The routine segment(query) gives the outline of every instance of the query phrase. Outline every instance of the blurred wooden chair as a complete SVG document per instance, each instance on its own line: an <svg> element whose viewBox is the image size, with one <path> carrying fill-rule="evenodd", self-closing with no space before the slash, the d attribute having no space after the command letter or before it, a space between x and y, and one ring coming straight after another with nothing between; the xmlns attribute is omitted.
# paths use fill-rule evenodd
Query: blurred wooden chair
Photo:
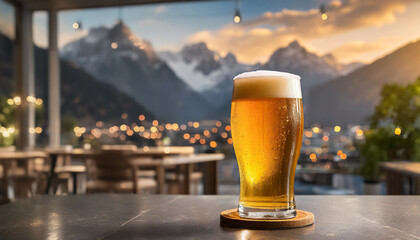
<svg viewBox="0 0 420 240"><path fill-rule="evenodd" d="M54 194L65 194L69 193L69 185L72 181L72 186L73 194L77 194L78 184L78 177L83 174L86 174L86 166L82 165L72 165L72 159L68 156L63 157L59 157L52 181L52 189ZM50 172L50 163L41 159L39 161L35 161L34 169L37 174L37 193L40 194L44 193L47 183L47 179Z"/></svg>
<svg viewBox="0 0 420 240"><path fill-rule="evenodd" d="M106 192L127 193L141 194L143 191L148 192L156 190L157 182L152 178L140 177L140 172L137 166L131 162L126 150L108 150L102 150L94 157L95 167L94 176L89 176L90 181L87 184L87 193Z"/></svg>
<svg viewBox="0 0 420 240"><path fill-rule="evenodd" d="M101 148L103 150L116 150L129 152L130 151L137 151L138 149L136 145L133 145L127 144L125 145L102 145ZM138 171L138 175L139 177L154 178L156 177L156 171L148 169L142 169Z"/></svg>
<svg viewBox="0 0 420 240"><path fill-rule="evenodd" d="M167 189L167 193L170 194L183 194L185 191L184 186L185 176L184 174L187 166L176 166L175 168L171 169L169 169L165 175L165 183L166 181L168 187ZM191 190L191 194L196 195L200 194L199 193L199 187L198 187L203 178L203 173L199 171L192 171L190 178Z"/></svg>

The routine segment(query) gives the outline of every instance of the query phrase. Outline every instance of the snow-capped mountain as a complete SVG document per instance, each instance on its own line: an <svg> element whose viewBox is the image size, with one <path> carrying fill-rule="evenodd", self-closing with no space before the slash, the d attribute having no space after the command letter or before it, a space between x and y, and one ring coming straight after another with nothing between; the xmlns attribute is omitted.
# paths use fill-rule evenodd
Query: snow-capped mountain
<svg viewBox="0 0 420 240"><path fill-rule="evenodd" d="M187 45L178 52L163 52L159 53L159 57L167 62L170 67L176 72L177 76L184 80L188 85L203 96L211 104L216 107L220 106L230 99L233 86L232 79L234 76L244 71L252 70L252 67L238 62L233 54L229 53L223 57L218 53L209 49L205 43L201 42L196 44Z"/></svg>
<svg viewBox="0 0 420 240"><path fill-rule="evenodd" d="M61 51L61 56L65 59L74 63L97 78L98 80L110 84L131 96L138 102L145 106L158 117L171 121L184 121L188 120L199 119L212 109L211 105L207 101L176 75L168 65L158 57L150 43L143 39L136 37L124 23L119 22L110 28L100 27L91 29L87 36L66 45Z"/></svg>
<svg viewBox="0 0 420 240"><path fill-rule="evenodd" d="M307 91L313 87L350 72L361 66L362 65L345 65L340 63L330 54L319 56L317 54L307 51L304 47L300 45L298 41L292 41L287 47L279 48L272 54L267 63L263 65L263 69L282 71L291 72L300 75L302 79L302 90L305 98Z"/></svg>
<svg viewBox="0 0 420 240"><path fill-rule="evenodd" d="M229 101L233 86L232 78L240 72L261 69L283 71L299 74L302 78L302 84L304 97L308 90L313 87L352 71L363 65L359 64L344 65L340 63L331 55L319 56L308 51L296 41L292 41L287 47L279 48L270 56L269 61L264 64L249 65L238 62L234 54L230 53L223 57L215 51L209 49L204 42L187 45L179 52L163 52L159 53L159 57L167 62L180 78L184 80L190 87L199 92L214 106L219 107L227 106L225 102ZM227 111L218 111L221 112L229 112Z"/></svg>
<svg viewBox="0 0 420 240"><path fill-rule="evenodd" d="M360 64L344 65L340 63L331 55L319 56L308 51L296 41L291 42L288 46L277 49L270 57L268 62L261 64L249 65L238 62L234 54L230 53L223 56L219 53L208 48L204 42L186 45L179 52L155 52L150 42L134 35L123 23L119 22L111 28L101 27L91 29L88 35L65 46L60 53L63 58L76 64L101 81L112 85L131 96L139 103L145 106L158 117L173 121L208 118L210 113L214 112L225 113L230 111L221 109L229 105L233 84L232 78L241 72L261 69L291 72L302 76L302 86L304 100L309 89L352 71L356 67L360 67ZM214 118L227 117L225 116L214 116Z"/></svg>
<svg viewBox="0 0 420 240"><path fill-rule="evenodd" d="M227 54L225 57L221 57L218 53L209 49L205 43L202 42L184 46L179 52L163 52L159 53L159 57L167 62L170 67L175 71L177 75L187 83L190 87L199 92L203 92L212 89L227 76L230 78L233 72L240 72L246 69L246 65L238 63L235 56L231 53Z"/></svg>

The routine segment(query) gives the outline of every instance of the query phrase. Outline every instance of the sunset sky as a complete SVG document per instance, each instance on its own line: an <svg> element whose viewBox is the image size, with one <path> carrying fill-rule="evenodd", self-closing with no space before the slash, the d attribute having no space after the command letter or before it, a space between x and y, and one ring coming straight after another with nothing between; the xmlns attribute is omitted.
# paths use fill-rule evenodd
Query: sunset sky
<svg viewBox="0 0 420 240"><path fill-rule="evenodd" d="M420 37L420 1L410 0L362 0L324 1L292 0L286 1L266 0L260 1L246 0L241 2L240 7L243 20L239 25L232 22L235 1L223 1L132 6L121 8L94 9L62 12L59 16L59 42L60 46L87 34L89 28L103 25L112 26L118 18L120 13L123 20L137 35L152 42L156 50L177 50L187 43L205 41L211 49L219 52L223 55L230 51L236 55L239 61L248 63L265 62L274 50L287 44L295 39L308 49L321 55L331 53L340 61L346 63L354 61L369 62L408 42L416 40ZM36 12L34 20L35 24L34 35L36 44L43 47L47 46L47 16L45 12ZM13 35L13 8L0 0L0 31ZM322 20L319 11L320 4L325 4L328 16L326 21ZM76 31L71 28L74 21L81 21L84 29Z"/></svg>

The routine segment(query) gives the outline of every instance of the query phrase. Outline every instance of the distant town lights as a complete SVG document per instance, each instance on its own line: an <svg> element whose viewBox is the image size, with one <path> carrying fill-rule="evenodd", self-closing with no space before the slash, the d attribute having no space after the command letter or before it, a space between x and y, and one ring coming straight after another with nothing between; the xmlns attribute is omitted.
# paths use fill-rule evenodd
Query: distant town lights
<svg viewBox="0 0 420 240"><path fill-rule="evenodd" d="M312 162L316 162L317 160L316 154L315 153L311 153L309 157Z"/></svg>
<svg viewBox="0 0 420 240"><path fill-rule="evenodd" d="M338 133L339 132L341 131L341 127L339 126L335 126L334 129L334 131Z"/></svg>
<svg viewBox="0 0 420 240"><path fill-rule="evenodd" d="M217 147L217 143L215 141L211 141L210 143L210 147L215 148Z"/></svg>

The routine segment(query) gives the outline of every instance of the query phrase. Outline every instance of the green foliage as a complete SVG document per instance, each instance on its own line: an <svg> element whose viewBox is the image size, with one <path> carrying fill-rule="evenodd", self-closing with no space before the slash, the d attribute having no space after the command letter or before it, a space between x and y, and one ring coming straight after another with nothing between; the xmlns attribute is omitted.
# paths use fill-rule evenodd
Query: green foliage
<svg viewBox="0 0 420 240"><path fill-rule="evenodd" d="M7 102L7 98L3 96L0 96L0 146L9 146L13 144L14 142L14 138L16 133L14 123L15 118L14 117L15 115L16 105L9 105ZM14 131L10 131L12 128Z"/></svg>
<svg viewBox="0 0 420 240"><path fill-rule="evenodd" d="M395 84L384 85L381 92L381 99L378 105L376 106L374 114L371 120L371 127L375 128L387 123L391 123L402 128L405 131L412 131L416 127L418 128L420 113L420 77L415 82L415 83L404 86Z"/></svg>
<svg viewBox="0 0 420 240"><path fill-rule="evenodd" d="M62 140L63 144L67 144L76 145L77 143L77 139L74 135L74 129L77 125L77 121L71 114L67 113L63 115L62 114L61 122L61 126Z"/></svg>
<svg viewBox="0 0 420 240"><path fill-rule="evenodd" d="M413 83L405 86L395 84L391 84L383 86L380 96L382 96L371 119L371 130L366 135L366 140L361 149L361 155L366 159L362 167L361 172L366 180L378 180L380 171L380 162L398 160L420 161L420 78ZM395 131L396 128L401 128L401 133Z"/></svg>
<svg viewBox="0 0 420 240"><path fill-rule="evenodd" d="M15 127L16 115L16 111L18 107L13 101L5 96L0 96L0 146L9 146L14 144L16 135L17 135L19 130ZM42 104L35 106L35 126L42 126L44 122L43 112L43 108ZM12 101L9 105L8 101ZM32 102L28 104L33 104Z"/></svg>

